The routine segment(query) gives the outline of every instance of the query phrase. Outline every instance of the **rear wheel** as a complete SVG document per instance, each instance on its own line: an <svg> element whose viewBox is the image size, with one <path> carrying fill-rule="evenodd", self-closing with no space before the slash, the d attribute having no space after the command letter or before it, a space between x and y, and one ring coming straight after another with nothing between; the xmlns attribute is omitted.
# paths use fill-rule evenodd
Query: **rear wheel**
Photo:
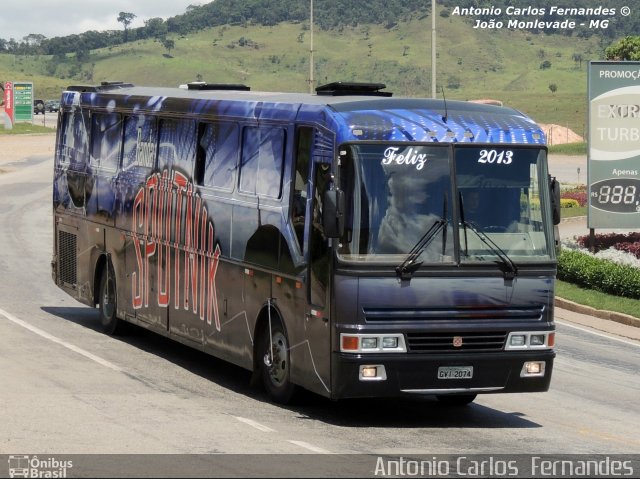
<svg viewBox="0 0 640 479"><path fill-rule="evenodd" d="M117 295L115 275L110 265L103 270L101 278L98 296L98 304L100 312L100 316L102 329L106 334L113 335L121 333L123 328L123 322L117 318Z"/></svg>
<svg viewBox="0 0 640 479"><path fill-rule="evenodd" d="M262 335L262 345L260 349L260 359L261 373L264 386L273 401L284 404L289 403L293 398L296 391L296 386L290 381L290 355L288 338L280 321L276 320L271 323L271 332L267 324Z"/></svg>
<svg viewBox="0 0 640 479"><path fill-rule="evenodd" d="M464 394L460 395L438 395L437 398L440 403L447 406L465 406L469 404L474 401L477 396L476 394Z"/></svg>

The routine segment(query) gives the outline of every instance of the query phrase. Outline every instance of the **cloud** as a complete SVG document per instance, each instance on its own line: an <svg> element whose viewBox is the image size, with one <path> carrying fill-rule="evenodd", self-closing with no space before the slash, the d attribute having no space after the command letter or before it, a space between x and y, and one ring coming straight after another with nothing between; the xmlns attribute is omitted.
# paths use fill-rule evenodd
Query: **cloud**
<svg viewBox="0 0 640 479"><path fill-rule="evenodd" d="M41 34L48 38L80 33L90 30L121 30L124 26L116 20L120 11L133 13L137 16L129 27L133 28L143 26L145 20L156 17L167 18L184 13L189 5L207 3L191 0L111 0L107 2L91 0L5 0L0 8L0 38L7 40L11 38L20 41L29 34Z"/></svg>

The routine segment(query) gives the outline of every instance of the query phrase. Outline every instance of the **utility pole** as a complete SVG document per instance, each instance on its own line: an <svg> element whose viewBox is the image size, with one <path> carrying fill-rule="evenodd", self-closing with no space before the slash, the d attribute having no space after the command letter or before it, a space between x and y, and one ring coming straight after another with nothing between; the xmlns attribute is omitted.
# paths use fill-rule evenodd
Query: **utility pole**
<svg viewBox="0 0 640 479"><path fill-rule="evenodd" d="M436 21L435 16L436 0L432 0L432 6L431 4L432 12L432 41L431 58L432 76L431 80L432 90L432 97L434 100L437 96L436 83Z"/></svg>
<svg viewBox="0 0 640 479"><path fill-rule="evenodd" d="M309 86L309 90L312 95L314 92L314 45L313 43L314 27L313 10L314 12L313 4L313 0L310 0L310 63Z"/></svg>

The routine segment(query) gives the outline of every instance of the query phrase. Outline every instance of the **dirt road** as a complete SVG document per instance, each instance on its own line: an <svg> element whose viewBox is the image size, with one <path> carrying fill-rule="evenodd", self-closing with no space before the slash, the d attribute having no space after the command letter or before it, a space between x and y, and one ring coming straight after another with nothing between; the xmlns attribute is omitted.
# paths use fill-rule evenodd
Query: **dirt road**
<svg viewBox="0 0 640 479"><path fill-rule="evenodd" d="M12 170L12 164L22 162L32 157L48 156L53 160L55 143L55 131L49 134L25 135L0 135L0 174Z"/></svg>

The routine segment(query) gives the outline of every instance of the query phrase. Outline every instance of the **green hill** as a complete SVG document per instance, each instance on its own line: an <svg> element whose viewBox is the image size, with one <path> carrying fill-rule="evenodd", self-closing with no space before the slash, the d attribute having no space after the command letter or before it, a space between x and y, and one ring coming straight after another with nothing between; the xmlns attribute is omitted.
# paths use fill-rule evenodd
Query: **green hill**
<svg viewBox="0 0 640 479"><path fill-rule="evenodd" d="M256 90L309 91L309 29L306 23L281 23L273 26L241 25L224 25L181 36L168 35L173 45L157 40L142 40L87 52L79 58L73 54L50 56L0 54L0 80L33 81L37 97L55 99L66 85L97 83L104 80L120 80L143 85L171 86L199 79L210 82L246 83ZM437 85L439 98L443 87L447 99L470 99L489 98L499 100L532 116L536 121L567 126L582 136L585 132L586 114L587 61L601 59L604 47L595 36L580 38L573 36L537 34L514 30L479 30L459 16L437 16ZM314 39L316 84L339 80L386 82L388 90L403 96L431 96L431 18L425 15L392 25L362 25L315 31Z"/></svg>

